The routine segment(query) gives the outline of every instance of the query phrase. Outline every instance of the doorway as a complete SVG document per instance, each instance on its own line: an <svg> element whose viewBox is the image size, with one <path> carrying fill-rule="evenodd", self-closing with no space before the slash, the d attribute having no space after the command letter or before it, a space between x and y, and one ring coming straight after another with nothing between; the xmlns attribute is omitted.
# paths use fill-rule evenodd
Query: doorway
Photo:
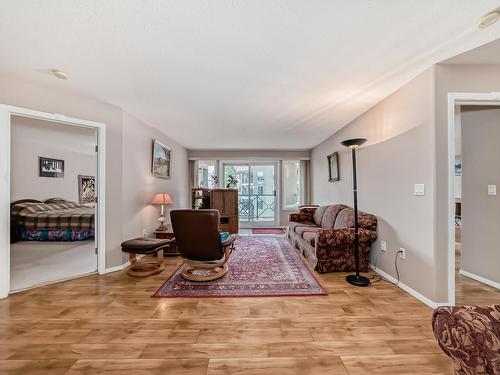
<svg viewBox="0 0 500 375"><path fill-rule="evenodd" d="M101 274L106 273L105 260L105 159L105 124L72 118L57 114L46 113L12 106L0 105L0 173L3 177L0 182L0 298L5 298L12 291L11 278L11 238L16 226L11 224L11 203L15 196L11 194L12 169L11 164L11 154L13 150L11 146L13 120L20 119L31 121L39 121L51 123L69 129L84 128L93 133L96 137L93 147L96 154L95 159L97 164L96 169L94 185L96 197L100 197L95 204L94 214L89 219L89 227L94 229L92 245L93 257L89 258L94 273L97 259L97 271ZM37 175L47 174L56 175L62 173L63 166L60 160L46 158L37 160L36 171ZM35 234L47 237L54 236L64 237L75 233L62 231L55 233L50 233L50 228ZM24 232L20 235L33 236L33 232ZM77 189L78 180L73 182ZM61 202L49 202L57 205ZM33 260L28 256L29 261ZM65 247L59 243L60 247ZM84 246L86 251L88 246ZM79 235L83 235L80 231Z"/></svg>
<svg viewBox="0 0 500 375"><path fill-rule="evenodd" d="M496 184L500 183L500 177L496 163L499 157L497 143L500 136L500 96L495 93L484 94L449 93L448 98L448 148L449 152L448 203L448 299L450 305L467 305L490 304L500 299L500 282L496 265L500 260L495 234L500 222L500 202L496 196Z"/></svg>
<svg viewBox="0 0 500 375"><path fill-rule="evenodd" d="M240 228L264 227L273 227L278 225L279 216L278 214L277 179L278 162L223 162L224 187L233 186L238 189L238 203ZM234 181L233 185L230 181Z"/></svg>

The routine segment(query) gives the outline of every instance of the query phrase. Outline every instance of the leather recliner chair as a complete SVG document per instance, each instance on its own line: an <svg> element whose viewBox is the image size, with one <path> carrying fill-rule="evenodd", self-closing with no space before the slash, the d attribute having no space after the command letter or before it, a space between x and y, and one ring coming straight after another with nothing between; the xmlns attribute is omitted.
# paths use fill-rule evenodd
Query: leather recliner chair
<svg viewBox="0 0 500 375"><path fill-rule="evenodd" d="M214 280L223 277L228 271L228 261L230 255L234 249L235 234L231 234L223 241L221 240L219 224L219 211L212 209L184 209L180 210L174 210L170 212L171 221L177 247L181 257L185 258L185 264L181 275L186 279L193 281L205 281Z"/></svg>

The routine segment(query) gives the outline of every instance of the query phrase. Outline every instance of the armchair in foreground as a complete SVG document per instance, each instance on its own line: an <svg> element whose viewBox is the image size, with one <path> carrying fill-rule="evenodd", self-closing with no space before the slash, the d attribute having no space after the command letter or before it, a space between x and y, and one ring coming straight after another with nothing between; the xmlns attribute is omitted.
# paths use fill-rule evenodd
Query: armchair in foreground
<svg viewBox="0 0 500 375"><path fill-rule="evenodd" d="M193 281L208 281L217 279L223 277L228 271L228 262L230 255L234 249L235 234L231 234L222 241L219 226L220 219L218 210L210 209L199 210L195 209L185 209L183 210L174 210L170 212L172 227L175 237L175 242L181 257L185 259L185 263L182 275L185 279Z"/></svg>
<svg viewBox="0 0 500 375"><path fill-rule="evenodd" d="M453 360L456 375L500 375L500 304L491 306L438 307L433 314L433 331L440 347Z"/></svg>

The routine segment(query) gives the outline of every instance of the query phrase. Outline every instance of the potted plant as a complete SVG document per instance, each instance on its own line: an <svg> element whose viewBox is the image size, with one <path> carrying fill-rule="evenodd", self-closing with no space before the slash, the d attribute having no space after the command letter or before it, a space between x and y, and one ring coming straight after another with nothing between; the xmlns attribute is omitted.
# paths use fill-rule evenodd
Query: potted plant
<svg viewBox="0 0 500 375"><path fill-rule="evenodd" d="M231 175L228 175L227 181L226 188L235 188L238 182L238 181L235 176Z"/></svg>

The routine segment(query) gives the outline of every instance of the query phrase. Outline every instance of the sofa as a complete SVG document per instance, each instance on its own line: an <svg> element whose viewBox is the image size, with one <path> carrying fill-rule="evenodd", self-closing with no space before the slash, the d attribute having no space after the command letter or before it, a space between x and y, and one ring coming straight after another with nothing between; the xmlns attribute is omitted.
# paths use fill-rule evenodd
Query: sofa
<svg viewBox="0 0 500 375"><path fill-rule="evenodd" d="M354 240L354 208L339 204L325 206L300 208L299 212L290 214L287 235L290 242L307 260L311 264L315 271L322 273L340 271L355 271ZM377 239L377 216L362 212L358 213L360 261L360 270L364 272L368 271L370 246Z"/></svg>
<svg viewBox="0 0 500 375"><path fill-rule="evenodd" d="M433 313L432 325L434 334L442 351L453 359L456 375L475 375L479 374L500 375L500 304L492 306L439 307Z"/></svg>

